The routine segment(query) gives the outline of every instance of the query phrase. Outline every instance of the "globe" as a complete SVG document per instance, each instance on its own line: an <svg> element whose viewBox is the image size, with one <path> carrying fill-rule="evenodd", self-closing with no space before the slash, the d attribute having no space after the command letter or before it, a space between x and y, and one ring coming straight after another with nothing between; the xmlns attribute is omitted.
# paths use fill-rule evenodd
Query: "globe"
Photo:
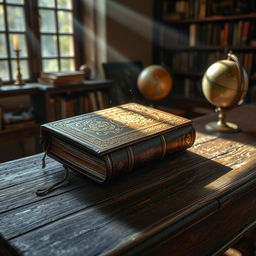
<svg viewBox="0 0 256 256"><path fill-rule="evenodd" d="M230 108L235 106L242 101L245 95L248 88L248 77L246 72L243 68L243 74L244 80L242 85L240 85L240 77L239 70L237 65L234 61L228 60L220 60L211 65L204 74L202 82L202 90L204 95L209 102L218 107L226 108Z"/></svg>
<svg viewBox="0 0 256 256"><path fill-rule="evenodd" d="M162 99L167 96L170 92L172 88L173 84L173 80L171 76L167 70L161 66L159 65L152 65L143 69L139 75L138 78L137 82L138 88L140 92L143 96L144 97L149 100L158 100Z"/></svg>
<svg viewBox="0 0 256 256"><path fill-rule="evenodd" d="M238 131L237 125L225 121L225 109L230 109L241 103L248 89L248 77L246 71L241 66L237 57L234 54L230 53L228 55L228 59L221 60L214 63L207 69L203 77L202 82L202 90L204 95L208 101L212 104L217 107L217 112L219 112L219 118L218 122L213 122L207 125L206 128L207 130L214 131L227 132Z"/></svg>

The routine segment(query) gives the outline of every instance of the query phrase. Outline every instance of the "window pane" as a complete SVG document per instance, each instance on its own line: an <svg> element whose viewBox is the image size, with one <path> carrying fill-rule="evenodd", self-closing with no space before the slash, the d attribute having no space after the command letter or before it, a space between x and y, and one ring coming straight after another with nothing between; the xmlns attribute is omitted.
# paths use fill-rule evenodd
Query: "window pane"
<svg viewBox="0 0 256 256"><path fill-rule="evenodd" d="M9 30L12 31L25 31L24 11L24 10L22 7L8 6L7 9L8 22Z"/></svg>
<svg viewBox="0 0 256 256"><path fill-rule="evenodd" d="M54 36L41 36L41 53L43 57L56 57L57 55L57 36L53 35Z"/></svg>
<svg viewBox="0 0 256 256"><path fill-rule="evenodd" d="M61 59L61 71L73 71L75 70L74 59Z"/></svg>
<svg viewBox="0 0 256 256"><path fill-rule="evenodd" d="M28 65L28 61L26 60L20 60L20 71L22 75L22 79L27 79L29 78ZM12 67L12 75L14 80L18 79L17 78L17 62L14 60L11 61Z"/></svg>
<svg viewBox="0 0 256 256"><path fill-rule="evenodd" d="M54 33L56 32L56 28L55 15L54 11L50 10L41 10L39 11L40 17L40 30L43 34L43 32L48 33Z"/></svg>
<svg viewBox="0 0 256 256"><path fill-rule="evenodd" d="M57 59L52 59L48 60L43 60L43 72L57 72L59 71L58 66L58 64Z"/></svg>
<svg viewBox="0 0 256 256"><path fill-rule="evenodd" d="M57 7L59 8L72 9L72 1L70 0L57 0Z"/></svg>
<svg viewBox="0 0 256 256"><path fill-rule="evenodd" d="M6 38L5 34L0 34L0 57L3 58L7 57L7 50L6 46L7 46L6 42Z"/></svg>
<svg viewBox="0 0 256 256"><path fill-rule="evenodd" d="M58 20L59 32L62 33L72 33L73 31L72 17L72 13L71 12L63 11L58 11Z"/></svg>
<svg viewBox="0 0 256 256"><path fill-rule="evenodd" d="M38 0L38 5L41 7L55 7L55 0Z"/></svg>
<svg viewBox="0 0 256 256"><path fill-rule="evenodd" d="M74 49L73 40L73 36L61 36L59 37L60 43L60 56L70 56L70 57L74 56Z"/></svg>
<svg viewBox="0 0 256 256"><path fill-rule="evenodd" d="M2 5L0 5L0 30L3 30L1 31L5 30L5 26L4 15L4 10Z"/></svg>
<svg viewBox="0 0 256 256"><path fill-rule="evenodd" d="M20 4L24 4L24 0L6 0L7 3Z"/></svg>
<svg viewBox="0 0 256 256"><path fill-rule="evenodd" d="M6 61L0 61L0 76L2 79L3 80L10 80L9 73L8 62Z"/></svg>
<svg viewBox="0 0 256 256"><path fill-rule="evenodd" d="M27 49L26 41L25 36L24 34L11 34L9 35L10 47L11 53L11 57L16 57L16 53L14 51L14 35L18 38L17 43L18 45L18 49L20 49L20 57L26 57L28 56Z"/></svg>

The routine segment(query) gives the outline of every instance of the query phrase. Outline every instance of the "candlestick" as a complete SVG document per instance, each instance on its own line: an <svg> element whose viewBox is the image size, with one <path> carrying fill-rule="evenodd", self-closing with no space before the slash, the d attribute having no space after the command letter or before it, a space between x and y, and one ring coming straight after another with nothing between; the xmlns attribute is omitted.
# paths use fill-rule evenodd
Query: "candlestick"
<svg viewBox="0 0 256 256"><path fill-rule="evenodd" d="M20 85L24 85L25 83L22 79L22 75L20 71L20 52L21 50L17 48L17 49L14 50L16 54L17 70L17 79L15 83L13 84Z"/></svg>
<svg viewBox="0 0 256 256"><path fill-rule="evenodd" d="M13 46L14 50L18 50L19 48L19 37L17 35L13 35Z"/></svg>

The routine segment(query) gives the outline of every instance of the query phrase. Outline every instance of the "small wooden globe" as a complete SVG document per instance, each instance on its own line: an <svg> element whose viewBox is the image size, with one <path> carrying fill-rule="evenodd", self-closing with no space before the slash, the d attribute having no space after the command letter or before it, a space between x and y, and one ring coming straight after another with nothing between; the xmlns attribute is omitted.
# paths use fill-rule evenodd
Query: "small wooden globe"
<svg viewBox="0 0 256 256"><path fill-rule="evenodd" d="M170 92L172 88L173 84L173 80L168 71L161 66L159 65L151 65L142 70L138 77L137 85L140 92L143 96L144 97L149 100L158 100L162 99L167 96Z"/></svg>

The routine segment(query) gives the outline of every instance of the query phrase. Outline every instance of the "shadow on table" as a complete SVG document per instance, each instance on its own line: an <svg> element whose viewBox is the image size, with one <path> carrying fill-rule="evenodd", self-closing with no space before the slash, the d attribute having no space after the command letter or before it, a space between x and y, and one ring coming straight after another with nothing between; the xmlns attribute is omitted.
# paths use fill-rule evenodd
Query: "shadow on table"
<svg viewBox="0 0 256 256"><path fill-rule="evenodd" d="M108 184L100 185L91 182L85 178L84 186L78 193L77 191L71 192L83 202L86 207L92 207L91 212L96 219L99 218L99 222L95 221L96 226L101 225L102 216L105 222L121 223L119 228L129 227L132 231L140 231L146 229L153 223L157 222L166 216L175 217L188 208L194 206L198 207L206 203L206 200L218 193L218 188L214 189L214 182L229 172L232 169L194 153L188 151L184 151L172 155L164 160L157 163L153 163L145 167L128 174L115 180ZM224 177L223 182L226 182Z"/></svg>
<svg viewBox="0 0 256 256"><path fill-rule="evenodd" d="M227 122L232 122L237 124L240 128L240 132L236 133L216 133L208 132L205 128L205 126L208 122L217 121L217 114L213 113L210 115L205 116L194 120L194 126L196 131L204 134L216 136L224 139L231 140L239 142L243 144L256 146L256 123L255 106L251 105L244 105L246 106L237 107L231 111L227 112Z"/></svg>
<svg viewBox="0 0 256 256"><path fill-rule="evenodd" d="M231 168L191 152L187 150L173 154L161 161L155 162L104 185L98 184L75 172L70 171L72 182L71 186L55 191L39 201L36 206L40 208L40 214L32 212L35 207L29 206L29 213L23 209L19 216L24 221L15 226L16 238L12 241L19 246L25 244L29 246L36 239L41 242L32 246L33 250L38 250L41 254L46 253L49 247L55 252L62 250L85 252L89 255L97 255L121 244L126 241L134 240L158 228L166 221L173 224L192 212L204 206L219 193L220 188L231 181L224 176L230 172ZM28 232L32 226L30 218L38 227ZM17 238L17 229L25 233ZM55 177L51 182L55 183ZM47 240L42 240L45 236ZM239 179L238 175L235 179ZM42 213L46 214L47 218Z"/></svg>

